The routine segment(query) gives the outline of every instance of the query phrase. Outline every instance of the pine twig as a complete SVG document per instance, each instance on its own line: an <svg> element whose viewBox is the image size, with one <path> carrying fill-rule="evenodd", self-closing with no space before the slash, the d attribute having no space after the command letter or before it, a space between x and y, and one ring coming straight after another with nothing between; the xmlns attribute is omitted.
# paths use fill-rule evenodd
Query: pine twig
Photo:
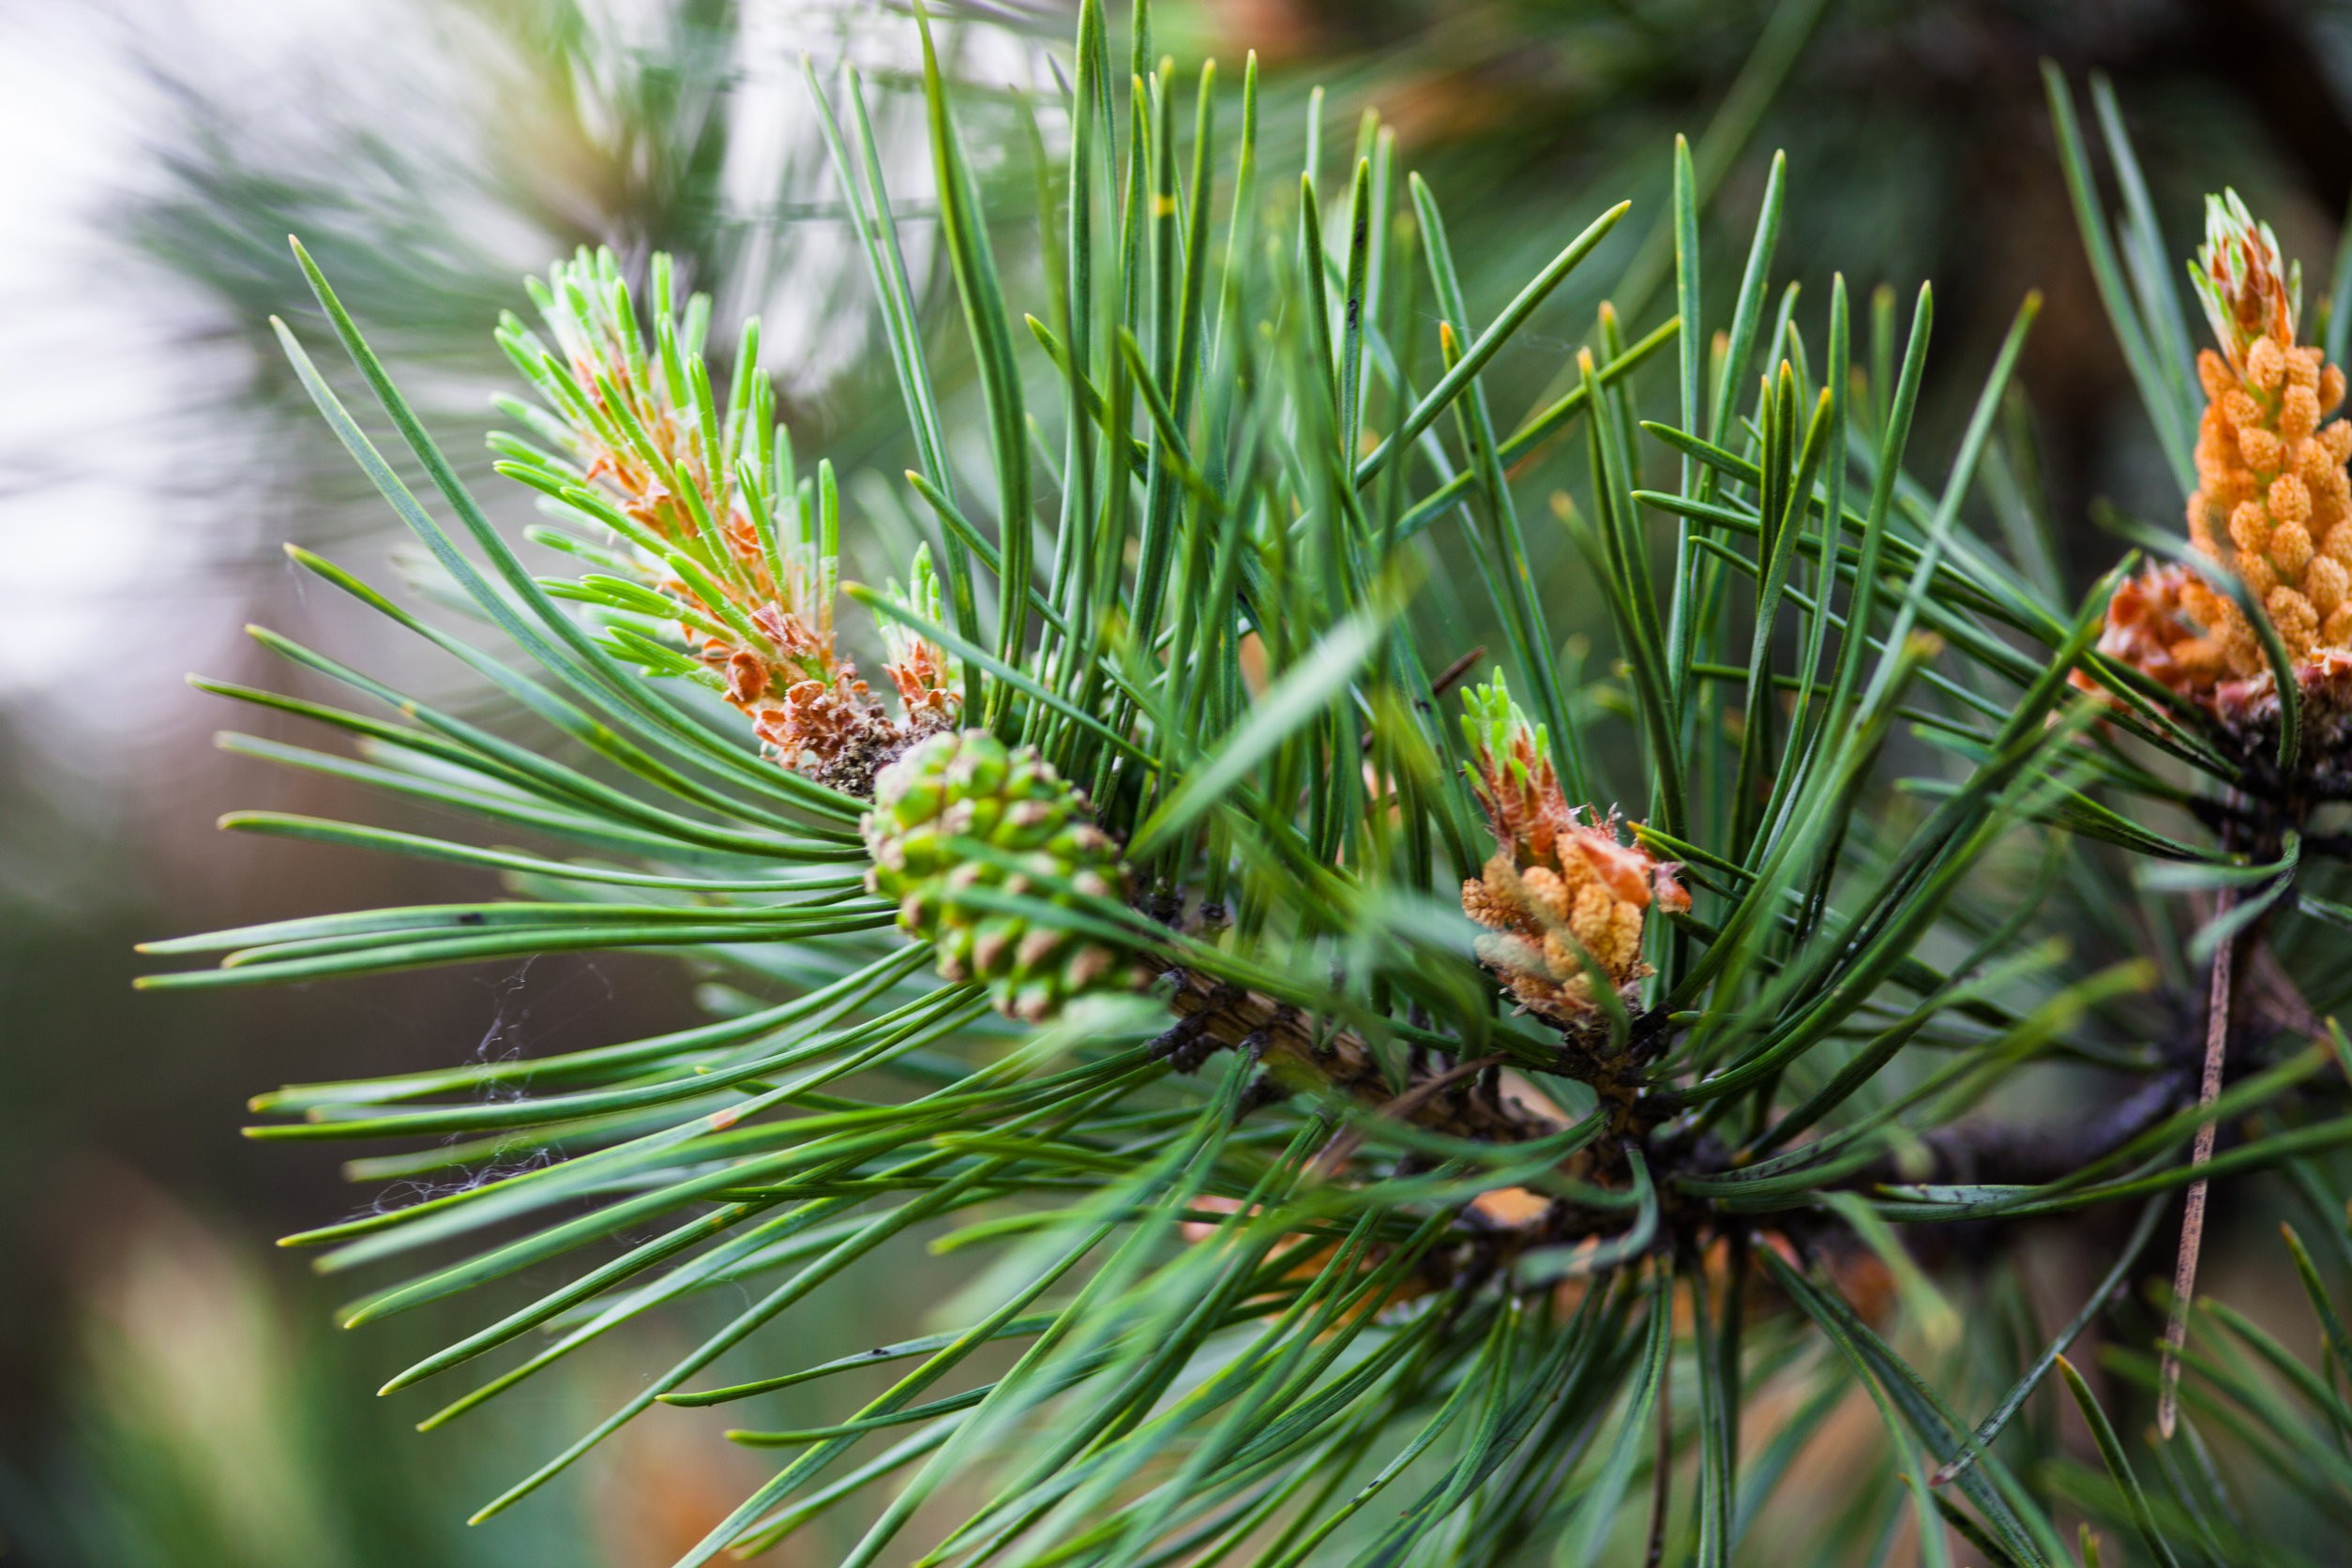
<svg viewBox="0 0 2352 1568"><path fill-rule="evenodd" d="M1176 969L1170 1004L1181 1019L1163 1048L1180 1066L1192 1066L1218 1048L1251 1050L1285 1088L1321 1083L1351 1094L1382 1112L1446 1135L1499 1142L1523 1141L1559 1130L1501 1095L1488 1092L1481 1080L1486 1062L1478 1063L1482 1074L1445 1072L1409 1086L1402 1096L1393 1095L1380 1063L1368 1045L1349 1031L1321 1031L1309 1016L1259 993L1214 981L1191 970Z"/></svg>
<svg viewBox="0 0 2352 1568"><path fill-rule="evenodd" d="M2171 1304L2163 1354L2157 1425L2162 1438L2170 1440L2177 1425L2181 1350L2184 1347L2201 1246L2209 1183L2200 1176L2187 1190ZM2206 1045L2199 1104L2201 1109L2210 1110L2222 1085L2230 1022L2235 936L2223 940L2215 952L2209 990ZM2192 1168L2202 1168L2209 1160L2216 1141L2217 1123L2209 1118L2200 1123L2193 1150ZM2224 886L2217 892L2214 919L2224 919L2236 903L2236 889Z"/></svg>

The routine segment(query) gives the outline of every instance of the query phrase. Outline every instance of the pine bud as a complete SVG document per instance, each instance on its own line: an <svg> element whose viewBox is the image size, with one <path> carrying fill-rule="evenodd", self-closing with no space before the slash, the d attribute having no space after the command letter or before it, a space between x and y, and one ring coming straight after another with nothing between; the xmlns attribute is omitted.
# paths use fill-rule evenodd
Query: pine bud
<svg viewBox="0 0 2352 1568"><path fill-rule="evenodd" d="M2288 369L2283 351L2293 343L2299 323L2301 281L2299 264L2287 265L2269 224L2256 222L2234 188L2207 199L2206 237L2191 273L2193 285L2230 368L2266 393L2276 389Z"/></svg>
<svg viewBox="0 0 2352 1568"><path fill-rule="evenodd" d="M872 861L868 887L898 901L900 928L933 945L940 974L950 980L984 980L999 1011L1034 1022L1051 1016L1072 998L1092 991L1139 988L1153 972L1140 955L995 905L989 895L1018 897L1034 904L1076 911L1089 898L1127 899L1130 885L1115 842L1092 822L1087 799L1030 747L1012 750L984 730L936 734L914 745L874 778L874 807L861 822Z"/></svg>

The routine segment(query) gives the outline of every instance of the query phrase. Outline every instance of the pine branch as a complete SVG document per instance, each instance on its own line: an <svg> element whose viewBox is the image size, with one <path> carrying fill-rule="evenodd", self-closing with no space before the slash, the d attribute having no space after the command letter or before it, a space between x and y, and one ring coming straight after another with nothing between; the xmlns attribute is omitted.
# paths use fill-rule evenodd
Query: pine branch
<svg viewBox="0 0 2352 1568"><path fill-rule="evenodd" d="M532 851L252 814L237 824L507 873L512 897L342 912L151 945L221 957L150 979L188 988L373 973L550 951L684 952L723 1005L711 1022L522 1063L295 1087L260 1100L256 1137L461 1138L357 1162L385 1179L482 1167L479 1181L294 1238L338 1268L401 1261L353 1320L543 1278L534 1300L392 1380L421 1382L545 1330L551 1336L427 1424L452 1419L600 1338L693 1297L728 1304L707 1337L483 1512L524 1498L656 1401L709 1404L911 1363L838 1418L736 1436L779 1468L686 1558L769 1545L870 1494L856 1564L938 1523L926 1561L1499 1560L1515 1543L1582 1557L1639 1531L1649 1558L1723 1567L1803 1441L1803 1418L1774 1432L1780 1379L1822 1416L1859 1380L1886 1425L1881 1486L1856 1486L1855 1527L1887 1540L1907 1509L1923 1548L1957 1530L1988 1561L2069 1559L2052 1508L2088 1486L2034 1424L2010 1421L2055 1364L2101 1435L2091 1503L2167 1551L2220 1506L2189 1488L2152 1494L2073 1365L1946 1293L2023 1293L2001 1247L1973 1248L1993 1284L1931 1274L1933 1228L2086 1215L2078 1235L2111 1245L2110 1205L2190 1193L2172 1334L2149 1371L2164 1425L2254 1410L2251 1438L2352 1416L2318 1372L2190 1303L2206 1184L2280 1168L2325 1210L2331 1154L2352 1145L2325 1047L2274 1054L2274 1035L2343 1048L2307 999L2339 989L2321 858L2343 836L2308 832L2352 776L2352 424L2322 422L2344 377L2297 337L2299 294L2276 239L2221 200L2194 273L2222 354L2188 354L2169 252L2110 103L2100 120L2126 191L2118 236L2056 80L2060 143L2096 275L2183 479L2194 473L2186 537L2132 535L2165 563L2060 598L2011 384L2038 300L1999 347L1955 453L1931 476L1912 441L1934 297L1899 344L1891 295L1856 342L1841 279L1824 319L1771 279L1794 173L1776 158L1726 327L1705 320L1700 181L1679 166L1672 241L1679 315L1645 331L1605 306L1574 352L1577 386L1500 418L1504 352L1602 246L1624 204L1565 227L1562 246L1483 329L1433 191L1375 116L1341 179L1311 117L1297 177L1256 179L1262 144L1255 63L1240 74L1240 114L1205 64L1187 117L1145 8L1123 75L1096 0L1082 5L1066 102L1028 105L966 90L920 15L920 84L954 319L924 321L867 112L868 87L814 88L900 383L913 505L891 487L845 485L828 459L804 474L744 323L731 376L714 376L710 304L674 299L671 264L584 253L535 289L546 334L508 319L498 337L540 405L507 409L498 471L536 493L570 577L535 577L434 445L354 316L303 262L345 349L460 530L422 505L288 331L289 352L331 430L427 548L452 594L530 661L527 669L315 557L300 559L356 601L451 653L561 738L564 758L264 633L263 646L395 716L230 688L354 737L358 757L241 742L258 753L529 833ZM812 1294L921 1226L989 1254L989 1297L962 1323L800 1365L792 1334L772 1332ZM1039 249L993 204L970 137L1009 138L1031 155ZM2131 1086L2085 1114L2012 1121L2084 1064ZM836 611L865 604L896 703L876 701ZM2010 1395L1971 1427L1957 1415L1969 1365L2001 1368ZM1542 486L1582 572L1521 524ZM2218 1354L2214 1319L2288 1384L2284 1395ZM689 1386L722 1355L783 1358L716 1388ZM1486 643L1534 707L1497 674L1444 699ZM2172 1040L2209 957L2202 1040ZM903 574L881 592L840 580L846 558ZM1642 488L1646 463L1679 457L1672 491ZM1660 517L1673 519L1674 574L1659 578ZM835 1472L869 1436L920 1429ZM1625 823L1607 802L1647 803L1655 821Z"/></svg>

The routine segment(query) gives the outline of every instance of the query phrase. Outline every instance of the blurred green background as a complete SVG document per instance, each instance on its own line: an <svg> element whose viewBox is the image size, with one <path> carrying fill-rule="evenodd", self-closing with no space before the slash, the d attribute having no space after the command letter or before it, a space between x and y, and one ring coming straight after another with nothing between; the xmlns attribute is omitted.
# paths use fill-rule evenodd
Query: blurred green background
<svg viewBox="0 0 2352 1568"><path fill-rule="evenodd" d="M242 1099L265 1086L624 1040L690 1018L694 977L653 958L560 959L298 990L152 1000L130 992L134 940L279 915L489 892L475 874L214 833L219 811L250 806L404 822L329 783L218 756L209 730L254 721L183 686L184 672L284 685L236 628L259 620L441 700L474 700L456 674L304 585L278 548L296 539L384 580L397 527L316 424L268 339L271 312L316 336L283 236L298 231L476 471L489 394L506 384L489 330L527 273L580 243L676 251L724 323L761 311L765 362L803 450L831 455L848 476L854 529L900 532L898 402L807 107L799 58L864 67L901 211L926 213L930 171L904 90L912 26L893 8L699 0L12 0L0 31L0 1564L665 1564L762 1473L701 1411L657 1410L546 1498L469 1531L462 1515L667 1364L666 1345L625 1343L427 1438L407 1430L431 1405L370 1394L458 1320L433 1312L346 1336L331 1312L358 1284L314 1277L271 1239L407 1193L344 1185L331 1153L241 1140ZM1506 417L1541 396L1612 296L1638 332L1657 321L1665 250L1656 234L1673 133L1691 135L1710 193L1710 289L1732 287L1772 149L1788 152L1791 193L1778 271L1817 307L1836 268L1857 287L1938 285L1937 345L1925 430L1947 432L2024 291L2048 296L2024 375L2051 506L2081 568L2111 559L2114 544L2077 521L2099 494L2169 520L2165 481L2083 264L2049 137L2037 61L2113 77L2175 246L2186 248L2202 191L2234 184L2299 256L2327 257L2352 191L2352 10L2281 0L1202 0L1160 10L1156 43L1184 65L1257 49L1267 73L1266 163L1296 163L1314 80L1332 167L1374 107L1445 202L1475 307L1490 310L1601 205L1631 196L1636 214L1494 369ZM1034 228L1009 87L1048 101L1066 11L1009 0L950 9L953 72L973 86L968 123L1014 254ZM792 1328L820 1352L919 1319L948 1277L912 1247L896 1268L821 1296ZM912 260L948 378L957 375L949 284L914 221ZM1571 553L1551 540L1549 594L1580 604ZM778 1556L822 1562L833 1538L814 1535Z"/></svg>

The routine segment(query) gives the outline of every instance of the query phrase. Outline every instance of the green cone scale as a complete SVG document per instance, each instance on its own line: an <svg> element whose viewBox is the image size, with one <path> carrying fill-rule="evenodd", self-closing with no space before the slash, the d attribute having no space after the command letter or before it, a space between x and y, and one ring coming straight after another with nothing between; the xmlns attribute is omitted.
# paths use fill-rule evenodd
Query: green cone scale
<svg viewBox="0 0 2352 1568"><path fill-rule="evenodd" d="M933 945L939 972L948 980L982 980L1000 1012L1033 1021L1051 1017L1070 999L1089 991L1137 988L1151 972L1137 954L990 905L990 892L1075 910L1086 898L1126 898L1128 881L1115 841L1092 822L1086 798L1030 747L1011 749L984 730L967 730L923 740L876 776L873 807L861 825L873 862L868 887L898 901L900 927Z"/></svg>

